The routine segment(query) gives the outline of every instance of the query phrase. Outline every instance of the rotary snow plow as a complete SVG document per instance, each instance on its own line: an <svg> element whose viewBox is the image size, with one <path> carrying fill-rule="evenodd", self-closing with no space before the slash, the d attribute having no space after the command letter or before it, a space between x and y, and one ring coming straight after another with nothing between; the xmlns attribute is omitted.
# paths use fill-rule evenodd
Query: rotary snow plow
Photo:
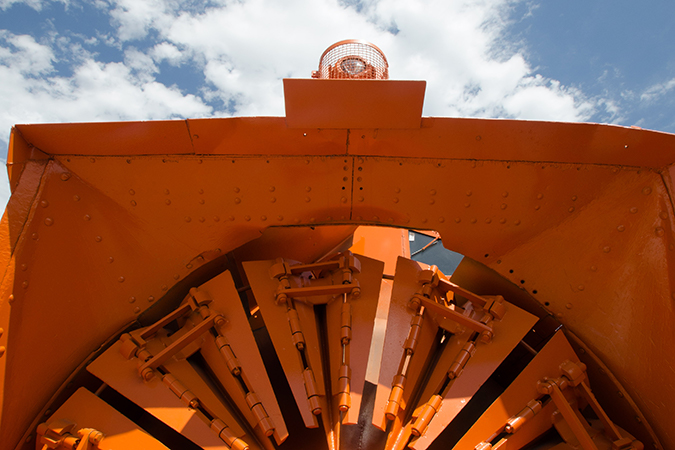
<svg viewBox="0 0 675 450"><path fill-rule="evenodd" d="M13 193L2 221L2 285L0 289L0 441L2 449L450 449L544 448L575 449L675 449L671 415L675 401L675 355L667 343L675 341L675 290L669 278L674 266L672 165L675 160L675 135L604 125L421 117L425 82L389 80L385 56L375 47L352 41L337 44L325 52L312 80L284 79L286 117L15 126L11 135L8 169ZM411 260L408 233L429 234L465 257L453 273L444 273L421 253Z"/></svg>

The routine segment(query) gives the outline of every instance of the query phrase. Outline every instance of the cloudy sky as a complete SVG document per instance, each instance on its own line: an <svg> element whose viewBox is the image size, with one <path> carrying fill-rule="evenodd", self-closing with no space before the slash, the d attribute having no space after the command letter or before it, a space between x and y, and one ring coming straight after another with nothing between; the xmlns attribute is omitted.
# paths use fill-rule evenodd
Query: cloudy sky
<svg viewBox="0 0 675 450"><path fill-rule="evenodd" d="M424 115L602 122L675 132L675 3L671 0L573 0L557 1L531 0L210 0L0 0L0 157L5 157L10 127L17 123L167 119L245 115L284 115L282 77L309 77L325 47L346 38L367 39L382 48L390 63L390 78L428 80ZM4 202L7 194L0 193L0 202Z"/></svg>

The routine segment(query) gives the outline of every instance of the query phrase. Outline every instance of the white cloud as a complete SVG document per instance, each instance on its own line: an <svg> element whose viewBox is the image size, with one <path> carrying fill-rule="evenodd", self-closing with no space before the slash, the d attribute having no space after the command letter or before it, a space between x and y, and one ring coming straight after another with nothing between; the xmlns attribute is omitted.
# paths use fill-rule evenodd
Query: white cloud
<svg viewBox="0 0 675 450"><path fill-rule="evenodd" d="M675 88L675 78L670 80L662 83L658 83L649 87L641 94L640 98L642 101L649 102L657 100Z"/></svg>
<svg viewBox="0 0 675 450"><path fill-rule="evenodd" d="M11 7L16 4L24 4L38 11L42 9L43 4L43 0L0 0L0 9L5 10L9 9Z"/></svg>
<svg viewBox="0 0 675 450"><path fill-rule="evenodd" d="M17 36L4 31L0 36L0 43L5 43L0 49L0 110L0 128L3 132L2 139L6 145L11 126L17 123L83 121L160 119L211 115L212 109L203 100L192 94L184 95L175 86L168 87L156 81L152 75L157 71L151 58L139 51L130 48L125 54L125 63L103 63L96 61L89 55L83 55L80 63L72 67L73 73L68 78L54 74L54 54L48 46L39 43L29 36Z"/></svg>
<svg viewBox="0 0 675 450"><path fill-rule="evenodd" d="M495 117L499 116L573 121L587 119L592 111L591 101L584 100L581 92L535 75L525 57L500 40L507 23L504 18L513 0L469 0L413 2L405 0L384 0L355 3L351 7L334 0L300 1L249 0L245 2L225 1L200 11L186 10L186 2L152 0L139 7L131 0L117 0L113 11L121 40L140 39L155 31L177 58L191 57L194 63L202 66L213 95L242 115L283 113L280 79L284 77L307 77L328 45L345 38L360 38L372 41L382 48L390 61L392 78L428 80L425 114L430 115ZM155 61L163 56L158 48L154 53Z"/></svg>

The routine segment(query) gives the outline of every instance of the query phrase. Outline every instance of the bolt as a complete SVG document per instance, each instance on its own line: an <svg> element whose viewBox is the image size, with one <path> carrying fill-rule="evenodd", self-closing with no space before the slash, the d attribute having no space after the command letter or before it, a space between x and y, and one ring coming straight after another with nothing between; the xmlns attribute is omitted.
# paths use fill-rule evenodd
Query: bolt
<svg viewBox="0 0 675 450"><path fill-rule="evenodd" d="M64 181L66 181L70 179L70 174L66 173L63 173L61 176L61 180Z"/></svg>
<svg viewBox="0 0 675 450"><path fill-rule="evenodd" d="M150 368L145 368L141 373L142 378L146 381L149 381L153 379L154 377L154 371Z"/></svg>

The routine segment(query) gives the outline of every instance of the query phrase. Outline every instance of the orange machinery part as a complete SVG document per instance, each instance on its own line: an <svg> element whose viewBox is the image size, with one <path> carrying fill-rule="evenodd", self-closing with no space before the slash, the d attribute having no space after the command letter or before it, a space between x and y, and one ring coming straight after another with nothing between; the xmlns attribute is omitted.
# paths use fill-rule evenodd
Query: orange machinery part
<svg viewBox="0 0 675 450"><path fill-rule="evenodd" d="M675 354L668 345L675 340L675 254L672 168L675 161L675 135L607 125L501 120L421 118L422 85L416 82L363 81L377 85L355 116L351 100L336 104L325 103L336 92L350 93L346 80L286 80L287 118L239 118L79 124L18 125L12 130L8 163L12 194L0 226L3 275L0 291L0 443L13 449L52 396L90 353L133 320L176 303L176 292L201 271L209 271L227 254L262 235L283 246L299 260L314 261L321 249L338 245L359 225L438 230L444 246L465 255L474 273L475 293L497 285L520 296L540 315L553 315L570 331L575 348L598 356L594 389L605 409L642 410L622 418L624 428L646 427L647 446L675 448L675 431L670 423L675 400ZM398 109L395 115L377 106L383 95ZM261 244L256 253L264 260L269 249ZM319 120L305 111L325 110ZM301 95L305 84L313 90L313 96Z"/></svg>

